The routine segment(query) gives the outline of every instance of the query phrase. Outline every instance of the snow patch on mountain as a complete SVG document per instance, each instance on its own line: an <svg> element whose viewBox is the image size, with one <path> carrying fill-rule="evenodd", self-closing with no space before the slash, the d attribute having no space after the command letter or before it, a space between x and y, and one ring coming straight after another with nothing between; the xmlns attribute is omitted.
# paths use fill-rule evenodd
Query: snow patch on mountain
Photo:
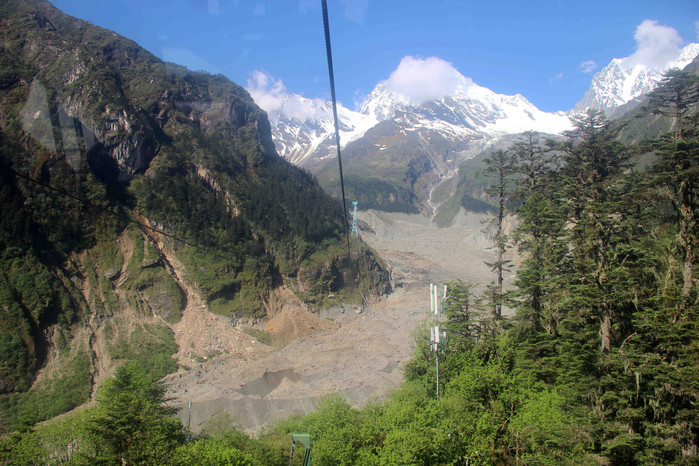
<svg viewBox="0 0 699 466"><path fill-rule="evenodd" d="M343 147L360 138L371 128L382 121L393 120L406 132L421 131L436 132L446 139L454 141L492 138L502 134L520 133L529 130L558 134L571 127L568 117L563 112L551 113L543 112L521 95L503 96L477 84L457 71L450 63L436 57L418 58L406 56L387 80L381 81L365 99L358 113L339 104L338 109L340 140ZM275 80L266 73L257 71L246 85L254 100L268 113L272 129L272 136L279 154L294 164L301 165L336 155L332 106L330 102L320 99L311 99L288 92L281 80Z"/></svg>
<svg viewBox="0 0 699 466"><path fill-rule="evenodd" d="M336 153L336 144L334 134L334 123L331 103L320 99L309 99L296 95L288 95L279 110L268 113L272 129L272 134L278 154L295 164L300 164L312 154L317 158L333 157ZM363 136L366 131L378 123L374 118L348 109L338 104L338 124L341 145L343 146ZM310 115L302 119L287 107L296 108L301 108Z"/></svg>
<svg viewBox="0 0 699 466"><path fill-rule="evenodd" d="M364 100L358 113L338 104L340 139L343 147L363 137L369 129L381 122L394 121L403 132L418 132L429 139L431 132L451 141L495 140L504 135L515 134L530 130L557 135L572 127L568 115L591 107L606 111L611 117L615 109L638 99L656 88L664 72L673 67L683 68L699 55L699 44L695 43L682 47L683 41L676 30L647 19L637 26L634 36L637 44L636 51L628 57L615 59L594 76L590 87L581 101L569 112L544 113L521 95L503 95L478 85L455 69L452 64L437 57L405 56L386 80L380 82ZM248 82L247 89L255 100L268 114L272 128L273 139L279 154L293 163L304 165L336 155L332 109L331 103L321 99L310 99L287 91L281 80L276 80L264 72L256 72ZM596 66L595 61L589 60L582 65Z"/></svg>
<svg viewBox="0 0 699 466"><path fill-rule="evenodd" d="M666 59L662 62L657 52L653 54L641 47L633 55L623 58L615 58L605 67L593 77L591 85L581 101L576 104L574 111L579 112L589 108L593 108L607 112L653 91L658 85L666 71L672 68L684 69L699 53L699 44L692 43L676 51L667 52Z"/></svg>
<svg viewBox="0 0 699 466"><path fill-rule="evenodd" d="M278 153L286 159L295 164L300 164L312 154L318 159L336 155L336 145L334 135L334 122L331 102L320 99L310 99L297 94L289 93L281 80L275 80L265 72L255 71L245 87L258 105L267 112L271 126L273 140ZM341 145L343 146L361 137L369 129L378 123L373 117L349 110L339 103L337 107Z"/></svg>
<svg viewBox="0 0 699 466"><path fill-rule="evenodd" d="M557 134L571 128L569 119L563 112L549 113L541 111L520 94L509 96L495 93L489 89L471 83L446 96L418 104L413 103L410 98L391 89L390 81L386 80L378 84L361 105L361 112L381 121L392 119L401 122L407 127L436 129L455 136L494 135L501 133L513 134L531 130Z"/></svg>

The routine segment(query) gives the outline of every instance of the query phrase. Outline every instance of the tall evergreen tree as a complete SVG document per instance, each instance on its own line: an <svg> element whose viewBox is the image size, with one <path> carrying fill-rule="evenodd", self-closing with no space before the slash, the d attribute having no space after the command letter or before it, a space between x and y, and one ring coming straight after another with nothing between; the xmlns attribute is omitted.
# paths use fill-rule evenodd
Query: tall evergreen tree
<svg viewBox="0 0 699 466"><path fill-rule="evenodd" d="M477 330L477 324L471 304L471 291L472 285L459 280L446 283L448 292L444 310L447 320L444 324L444 328L448 332L450 340L456 341L458 347L467 346L469 341L473 340L474 334Z"/></svg>
<svg viewBox="0 0 699 466"><path fill-rule="evenodd" d="M536 190L540 190L542 186L542 179L552 168L553 157L548 156L555 146L555 142L549 139L542 143L539 133L535 131L527 131L522 134L519 140L514 143L511 149L515 159L515 171L522 177L517 186L516 192L518 197L524 197Z"/></svg>
<svg viewBox="0 0 699 466"><path fill-rule="evenodd" d="M136 362L128 362L117 368L114 378L106 380L97 395L98 406L91 422L91 430L94 435L97 448L97 455L93 460L98 463L111 464L163 464L168 460L176 447L184 441L181 424L173 415L175 410L164 405L165 387L156 382Z"/></svg>
<svg viewBox="0 0 699 466"><path fill-rule="evenodd" d="M622 198L626 186L621 176L626 167L629 152L616 138L616 133L602 112L592 109L585 114L571 118L575 129L566 133L567 140L563 145L564 166L559 173L560 193L568 207L568 243L571 250L568 256L568 268L573 274L569 276L572 280L568 283L570 295L569 304L590 322L599 321L600 350L604 353L609 353L614 339L613 328L618 311L618 304L614 299L610 273L623 258L618 256L614 246L624 233L621 221L624 217L620 211L623 207Z"/></svg>
<svg viewBox="0 0 699 466"><path fill-rule="evenodd" d="M505 257L508 240L503 228L504 219L508 212L507 203L512 194L512 177L514 173L514 157L511 152L497 150L484 159L486 165L485 174L492 182L486 190L487 193L495 198L497 203L497 212L492 224L494 231L494 244L496 252L496 260L488 264L496 275L496 282L487 289L487 297L493 309L492 315L495 327L497 329L502 318L502 308L504 300L503 282L504 271L509 267L509 261Z"/></svg>
<svg viewBox="0 0 699 466"><path fill-rule="evenodd" d="M696 260L695 244L697 240L698 219L696 214L699 203L699 138L696 115L692 118L688 118L688 114L699 106L699 76L685 71L674 69L666 73L661 86L651 94L651 109L655 112L673 117L676 130L673 138L665 137L654 143L661 160L653 168L656 183L660 186L658 192L664 198L670 201L675 214L677 226L676 254L682 266L682 295L685 301L693 301L690 295L697 292L693 265ZM681 305L686 308L687 302Z"/></svg>
<svg viewBox="0 0 699 466"><path fill-rule="evenodd" d="M544 295L549 280L555 272L556 263L560 260L563 249L560 239L564 223L560 211L560 204L552 193L551 172L553 168L551 157L547 156L553 145L549 142L545 145L541 143L539 135L534 131L524 132L523 137L513 145L512 150L515 157L515 170L518 175L515 195L521 202L516 211L519 221L512 238L524 260L517 272L516 283L519 297L523 299L519 308L520 321L528 322L534 332L539 332L545 327L549 334L555 333L555 320L551 314L546 317L547 323L541 322L544 317Z"/></svg>
<svg viewBox="0 0 699 466"><path fill-rule="evenodd" d="M664 115L673 118L673 125L675 128L675 135L676 139L683 139L684 134L685 118L692 110L696 110L696 106L699 101L699 76L698 76L687 71L674 68L669 70L664 74L659 86L650 94L650 104L652 113Z"/></svg>
<svg viewBox="0 0 699 466"><path fill-rule="evenodd" d="M517 343L518 361L518 370L538 379L550 383L554 382L557 328L560 319L558 302L561 294L556 284L558 269L567 249L564 237L565 216L563 206L554 189L556 159L551 153L552 145L551 140L543 143L536 132L527 132L511 147L515 158L516 183L515 196L519 204L515 212L518 219L512 238L521 258L515 279L516 319L514 338Z"/></svg>

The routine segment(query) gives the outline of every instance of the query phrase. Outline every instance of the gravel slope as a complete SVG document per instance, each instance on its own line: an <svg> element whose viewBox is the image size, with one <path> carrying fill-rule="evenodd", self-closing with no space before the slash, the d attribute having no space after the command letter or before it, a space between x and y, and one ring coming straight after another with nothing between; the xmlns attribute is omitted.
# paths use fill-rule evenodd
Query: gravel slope
<svg viewBox="0 0 699 466"><path fill-rule="evenodd" d="M451 228L437 228L423 216L369 211L358 214L363 225L362 238L378 252L391 269L394 291L390 296L361 310L349 306L335 308L321 313L322 320L308 313L304 306L290 298L275 309L267 328L273 339L270 345L246 341L244 358L238 350L215 356L166 378L173 405L180 407L183 421L190 424L193 431L198 432L210 417L222 411L228 412L242 429L253 432L273 421L295 413L304 414L313 410L315 399L333 393L342 393L352 405L360 406L372 399L383 397L402 382L401 366L412 355L414 330L427 316L429 310L428 291L430 282L440 283L457 278L479 284L490 281L490 272L483 262L494 258L488 249L489 239L481 232L483 216L461 214ZM243 328L231 326L220 335L243 335ZM280 322L291 330L291 334L280 333ZM296 338L281 349L274 342L286 343L292 338ZM251 354L249 348L260 348Z"/></svg>

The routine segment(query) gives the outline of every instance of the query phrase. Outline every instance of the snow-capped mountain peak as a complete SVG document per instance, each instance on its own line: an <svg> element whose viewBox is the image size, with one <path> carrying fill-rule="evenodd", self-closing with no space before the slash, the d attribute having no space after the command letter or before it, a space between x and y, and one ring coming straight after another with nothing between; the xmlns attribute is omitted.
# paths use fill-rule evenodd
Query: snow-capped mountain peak
<svg viewBox="0 0 699 466"><path fill-rule="evenodd" d="M358 113L338 104L340 139L343 146L363 137L367 131L381 122L388 121L395 123L403 133L416 132L427 138L438 133L441 138L452 141L494 140L505 134L516 134L529 130L558 135L572 126L565 112L550 113L541 111L520 94L504 95L478 85L455 69L452 64L436 57L423 58L406 56L386 80L380 81L363 102ZM268 114L277 151L285 158L295 164L306 165L315 160L336 156L331 102L320 99L311 99L288 92L280 80L275 80L265 73L256 72L246 87L255 100ZM657 55L650 60L641 48L629 57L614 59L593 78L591 87L572 111L583 111L589 107L611 111L653 90L662 78L662 73L673 67L683 68L699 54L699 44L690 44L681 49L677 47L672 55L675 59L659 61Z"/></svg>
<svg viewBox="0 0 699 466"><path fill-rule="evenodd" d="M368 130L383 121L395 121L405 132L419 131L427 134L437 132L440 136L452 141L483 139L491 139L502 134L513 134L531 130L547 133L559 133L570 128L569 119L562 112L548 113L541 111L521 95L503 95L478 85L457 71L450 63L435 57L425 58L405 57L388 79L381 81L365 99L358 113L338 104L340 139L343 146L362 137ZM265 73L257 71L246 87L257 103L267 111L272 128L272 134L278 153L294 164L306 165L315 160L335 156L334 126L331 103L321 99L311 99L288 92L280 80L275 80Z"/></svg>
<svg viewBox="0 0 699 466"><path fill-rule="evenodd" d="M379 83L367 97L361 107L361 112L373 117L379 121L398 120L414 128L434 128L441 125L448 126L450 131L455 137L468 135L473 136L474 132L490 135L501 133L517 133L529 130L535 130L548 133L559 133L570 128L570 122L563 113L546 113L537 108L521 95L506 95L498 94L487 88L471 83L467 86L460 86L448 95L419 103L412 102L410 97L390 89L390 84L387 80Z"/></svg>
<svg viewBox="0 0 699 466"><path fill-rule="evenodd" d="M387 120L393 117L396 110L406 108L410 105L409 100L404 96L388 90L388 81L381 81L364 100L360 108L360 113L373 116L378 121L382 121Z"/></svg>
<svg viewBox="0 0 699 466"><path fill-rule="evenodd" d="M685 68L699 53L699 44L693 43L683 48L677 57L660 66L647 64L640 61L634 55L623 58L615 58L605 67L593 77L591 85L581 101L577 103L573 111L583 111L587 108L594 108L608 112L654 90L662 78L664 72L672 68Z"/></svg>
<svg viewBox="0 0 699 466"><path fill-rule="evenodd" d="M255 100L267 113L271 126L273 140L278 153L294 164L301 164L312 155L317 159L335 155L334 124L331 102L320 99L310 99L297 94L288 93L281 80L275 80L266 73L256 72L248 82L247 89ZM358 112L351 111L339 103L337 108L341 143L343 146L361 137L366 131L378 122L372 117Z"/></svg>

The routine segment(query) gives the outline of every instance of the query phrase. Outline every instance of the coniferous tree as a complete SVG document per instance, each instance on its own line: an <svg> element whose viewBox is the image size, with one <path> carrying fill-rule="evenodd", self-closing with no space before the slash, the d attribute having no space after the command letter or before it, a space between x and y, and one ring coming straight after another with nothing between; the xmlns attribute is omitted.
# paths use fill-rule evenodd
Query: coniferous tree
<svg viewBox="0 0 699 466"><path fill-rule="evenodd" d="M699 76L683 70L675 68L669 70L664 74L659 86L650 95L650 104L652 113L664 115L673 118L673 125L675 128L675 138L682 140L684 135L685 118L692 110L696 110L696 106L699 101Z"/></svg>
<svg viewBox="0 0 699 466"><path fill-rule="evenodd" d="M610 274L618 259L614 246L623 234L621 220L623 216L619 210L623 208L621 197L626 187L621 177L628 161L628 152L616 138L616 133L602 112L592 109L582 116L572 117L574 129L566 134L568 140L562 145L564 164L559 174L560 194L568 209L568 244L571 250L567 257L570 282L566 283L570 292L569 304L589 323L599 322L600 351L609 354L614 339L613 332L618 304L613 300Z"/></svg>
<svg viewBox="0 0 699 466"><path fill-rule="evenodd" d="M474 310L471 304L471 291L472 285L465 283L460 280L447 283L447 297L444 310L447 320L443 325L449 336L450 346L458 350L469 347L470 345L478 335L479 327Z"/></svg>
<svg viewBox="0 0 699 466"><path fill-rule="evenodd" d="M517 181L515 196L522 201L516 211L519 221L512 238L524 260L518 271L515 283L518 288L518 296L524 300L520 304L520 316L522 321L528 322L534 332L539 332L545 327L549 334L555 333L555 320L553 315L544 316L544 297L549 279L554 273L555 266L562 253L562 243L559 239L562 233L563 224L560 204L552 193L551 173L553 166L551 158L546 156L551 151L552 143L542 144L537 133L529 130L512 148L516 163L515 171L520 176Z"/></svg>
<svg viewBox="0 0 699 466"><path fill-rule="evenodd" d="M540 190L542 185L542 179L551 169L555 158L548 156L555 146L555 142L549 139L542 143L539 133L535 131L526 131L518 141L514 143L511 149L515 159L515 172L521 175L522 179L518 182L516 192L516 197L525 197L532 192L536 190Z"/></svg>
<svg viewBox="0 0 699 466"><path fill-rule="evenodd" d="M141 464L162 464L166 462L177 446L184 441L182 427L178 419L174 417L175 410L164 405L165 387L156 382L136 362L128 362L117 368L114 378L106 380L97 395L98 406L91 421L91 431L94 436L97 454L93 460L100 463Z"/></svg>
<svg viewBox="0 0 699 466"><path fill-rule="evenodd" d="M636 401L627 403L637 412L634 428L641 433L644 441L636 456L640 463L694 463L699 453L699 349L699 305L695 275L697 236L699 142L695 124L684 129L680 140L677 134L664 136L653 144L661 158L649 172L645 201L654 203L659 223L655 229L654 248L648 268L653 271L654 280L646 286L646 297L639 300L639 311L633 317L634 332L627 338L620 352L626 372L631 379Z"/></svg>
<svg viewBox="0 0 699 466"><path fill-rule="evenodd" d="M516 185L515 196L519 202L516 212L518 222L512 236L513 243L517 246L521 261L516 273L514 293L517 305L514 332L514 337L517 342L518 362L518 371L550 383L554 382L557 328L560 319L557 302L561 294L556 284L559 266L567 249L564 237L565 216L563 206L554 189L556 159L551 154L552 142L542 143L538 134L534 132L526 132L520 140L514 144L512 150L516 158Z"/></svg>
<svg viewBox="0 0 699 466"><path fill-rule="evenodd" d="M658 144L658 152L661 158L660 162L653 167L658 194L663 198L669 200L672 206L677 230L675 245L675 253L680 264L682 285L681 294L689 301L694 300L689 296L696 293L697 285L694 270L694 265L696 258L695 246L698 238L699 220L697 213L699 206L699 139L693 138L670 141L666 139Z"/></svg>
<svg viewBox="0 0 699 466"><path fill-rule="evenodd" d="M486 298L492 308L492 316L495 330L499 327L502 316L502 310L505 294L503 290L504 272L509 266L509 261L505 259L505 255L508 239L504 231L504 219L508 212L507 203L512 193L512 178L514 171L514 157L512 153L497 149L484 160L486 166L485 173L492 181L491 185L486 189L487 193L495 198L497 203L497 211L492 223L494 230L494 244L496 252L496 260L488 264L496 275L496 281L489 286L486 292Z"/></svg>
<svg viewBox="0 0 699 466"><path fill-rule="evenodd" d="M699 138L696 114L693 119L688 117L688 113L699 105L699 76L681 70L673 69L666 73L661 85L651 95L651 108L653 112L672 116L677 129L673 138L661 137L654 145L660 157L660 161L653 168L656 183L660 186L658 192L662 197L670 201L676 216L677 228L676 252L682 267L682 294L685 300L691 301L690 294L697 289L693 265L696 260L694 245L697 240L698 219L696 214L699 204ZM684 308L689 303L683 303Z"/></svg>

